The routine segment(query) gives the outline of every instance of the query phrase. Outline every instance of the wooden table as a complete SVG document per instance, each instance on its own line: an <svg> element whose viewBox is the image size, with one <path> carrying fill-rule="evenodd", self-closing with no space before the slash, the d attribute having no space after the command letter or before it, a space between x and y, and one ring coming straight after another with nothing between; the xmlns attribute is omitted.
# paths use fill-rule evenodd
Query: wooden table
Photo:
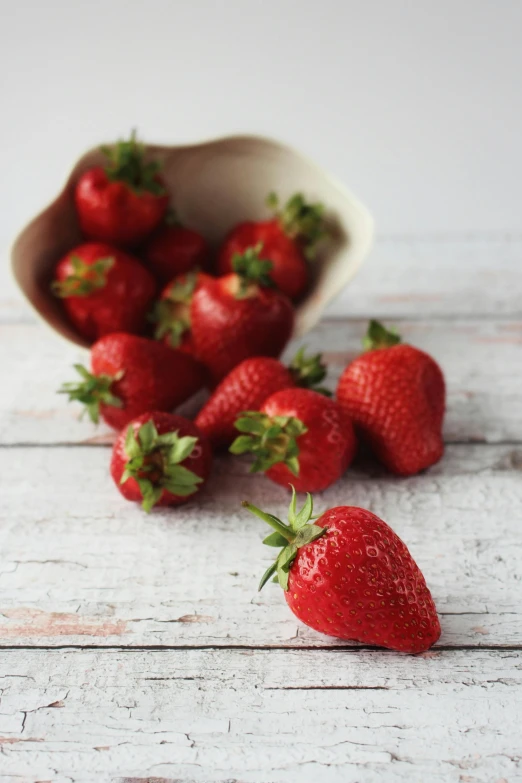
<svg viewBox="0 0 522 783"><path fill-rule="evenodd" d="M147 514L121 498L108 475L110 432L76 420L78 410L54 392L71 375L70 364L84 356L39 325L6 282L0 292L0 532L0 781L61 781L301 783L396 782L516 783L522 774L522 239L509 237L467 238L435 237L431 240L382 239L364 270L307 341L312 348L323 348L332 366L331 384L358 347L368 316L381 316L396 324L407 340L433 354L444 368L449 386L445 459L427 473L402 481L377 469L352 468L341 482L316 499L318 508L345 503L365 506L388 521L407 543L431 587L441 618L443 634L433 651L413 657L334 641L301 625L288 610L279 589L271 584L259 595L256 586L271 554L261 546L262 525L239 508L243 496L279 514L287 509L287 492L261 477L251 477L241 459L218 459L207 493L181 509Z"/></svg>

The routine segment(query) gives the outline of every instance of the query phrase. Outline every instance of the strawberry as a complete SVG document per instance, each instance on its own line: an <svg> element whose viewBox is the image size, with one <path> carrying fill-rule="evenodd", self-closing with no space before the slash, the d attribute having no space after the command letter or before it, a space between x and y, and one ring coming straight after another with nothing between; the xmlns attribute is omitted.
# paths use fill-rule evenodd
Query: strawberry
<svg viewBox="0 0 522 783"><path fill-rule="evenodd" d="M82 380L76 383L66 383L59 391L68 395L69 399L83 403L92 421L98 422L100 415L108 425L116 429L121 429L132 419L150 410L172 411L200 389L204 382L204 370L190 355L171 349L159 342L123 333L115 333L98 340L91 348L91 373L81 365L74 365Z"/></svg>
<svg viewBox="0 0 522 783"><path fill-rule="evenodd" d="M288 524L245 501L243 506L267 523L275 531L263 541L267 545L282 548L276 560L261 577L260 590L273 574L283 589L288 606L301 621L316 631L339 638L355 640L367 645L376 645L407 653L418 653L429 649L439 638L441 630L434 602L421 572L404 543L385 522L371 512L358 507L340 506L328 510L317 518L313 516L313 503L311 495L297 514L295 490L289 508Z"/></svg>
<svg viewBox="0 0 522 783"><path fill-rule="evenodd" d="M400 338L396 333L388 331L376 321L372 321L364 344L368 350L348 365L341 376L337 389L337 401L351 419L362 440L368 444L378 459L392 472L404 476L416 474L440 460L444 451L442 428L445 405L445 383L441 369L431 357L415 347L400 343Z"/></svg>
<svg viewBox="0 0 522 783"><path fill-rule="evenodd" d="M208 477L211 469L212 454L207 440L193 423L183 417L168 413L155 411L146 413L131 421L119 435L114 445L111 463L111 474L121 494L128 500L140 502L147 513L156 505L181 505L198 492Z"/></svg>
<svg viewBox="0 0 522 783"><path fill-rule="evenodd" d="M294 319L293 308L288 298L270 287L269 273L271 262L261 259L252 248L242 256L237 256L234 261L234 273L215 279L209 278L194 294L191 306L191 321L193 338L196 355L209 369L215 383L220 380L234 367L246 358L253 356L279 356L291 335Z"/></svg>
<svg viewBox="0 0 522 783"><path fill-rule="evenodd" d="M324 394L330 394L326 390L316 387L326 375L326 366L322 363L320 354L306 358L302 347L292 361L288 368L277 359L266 357L253 357L245 360L238 365L223 379L199 413L195 420L200 429L206 434L214 448L229 446L236 437L235 421L243 410L258 410L267 397L282 389L298 386L314 388Z"/></svg>
<svg viewBox="0 0 522 783"><path fill-rule="evenodd" d="M140 243L159 225L167 209L169 197L163 180L159 174L159 164L155 162L145 162L145 147L137 142L134 131L129 141L120 141L113 147L100 148L109 161L105 167L97 166L86 171L77 182L74 195L76 207L82 232L89 238L113 243L127 247Z"/></svg>
<svg viewBox="0 0 522 783"><path fill-rule="evenodd" d="M173 212L169 210L162 225L157 229L147 242L143 250L144 261L161 285L164 285L179 275L185 274L196 268L204 268L209 255L209 248L205 239L197 232L179 224Z"/></svg>
<svg viewBox="0 0 522 783"><path fill-rule="evenodd" d="M242 223L233 228L226 238L219 252L218 263L219 274L227 274L233 270L233 260L236 255L242 255L250 248L257 246L262 249L263 255L272 261L274 267L270 272L270 277L277 287L292 300L299 300L307 290L309 278L308 260L313 257L317 244L326 234L323 215L324 209L321 204L308 204L301 193L296 193L287 203L282 210L278 211L278 198L274 193L268 197L267 203L275 212L275 216L270 220L255 222L251 221Z"/></svg>
<svg viewBox="0 0 522 783"><path fill-rule="evenodd" d="M194 270L184 275L180 275L169 282L162 292L160 297L149 316L149 320L155 323L154 336L170 347L193 353L194 349L191 330L190 307L194 293L202 284L211 279L209 275Z"/></svg>
<svg viewBox="0 0 522 783"><path fill-rule="evenodd" d="M356 440L350 420L336 402L312 390L291 388L276 392L266 399L258 411L245 411L237 420L235 426L242 433L229 448L233 454L253 453L255 457L251 472L263 471L273 481L284 486L294 485L298 491L321 491L337 481L343 474L353 459L356 449Z"/></svg>
<svg viewBox="0 0 522 783"><path fill-rule="evenodd" d="M155 282L151 275L136 258L109 245L98 243L86 243L71 250L57 265L52 289L56 296L60 297L69 318L80 334L88 340L96 340L110 333L121 331L136 333L143 331L148 311L155 293Z"/></svg>

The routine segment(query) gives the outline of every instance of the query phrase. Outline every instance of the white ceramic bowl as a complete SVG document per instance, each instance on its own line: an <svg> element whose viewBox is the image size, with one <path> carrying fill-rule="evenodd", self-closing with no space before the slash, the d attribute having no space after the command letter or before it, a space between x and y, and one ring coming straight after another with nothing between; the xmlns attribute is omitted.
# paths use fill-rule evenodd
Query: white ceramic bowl
<svg viewBox="0 0 522 783"><path fill-rule="evenodd" d="M373 236L373 221L367 209L341 185L315 164L291 148L266 138L251 136L236 136L185 146L148 146L148 156L163 163L163 172L175 210L182 223L199 231L214 245L218 245L230 229L238 222L249 219L265 219L269 214L264 202L268 193L275 190L283 201L299 190L309 200L322 202L335 230L333 240L326 245L314 263L315 273L310 292L297 309L294 336L301 336L318 322L325 307L349 282L368 253ZM12 270L20 288L40 318L62 337L82 346L87 345L69 323L59 301L49 291L55 263L71 248L82 241L74 209L73 194L75 184L81 174L91 167L103 163L103 155L95 148L84 154L76 164L59 196L21 232L12 247Z"/></svg>

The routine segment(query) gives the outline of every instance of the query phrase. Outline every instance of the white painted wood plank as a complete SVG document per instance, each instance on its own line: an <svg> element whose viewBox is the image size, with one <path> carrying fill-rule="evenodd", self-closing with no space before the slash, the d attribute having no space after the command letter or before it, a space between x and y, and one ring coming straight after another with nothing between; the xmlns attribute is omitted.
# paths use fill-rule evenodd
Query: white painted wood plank
<svg viewBox="0 0 522 783"><path fill-rule="evenodd" d="M435 235L431 237L397 237L381 238L360 272L335 303L329 307L329 315L344 317L368 316L386 318L406 316L414 318L488 315L494 317L502 315L520 315L522 311L522 238L518 236Z"/></svg>
<svg viewBox="0 0 522 783"><path fill-rule="evenodd" d="M447 441L522 441L522 321L485 321L470 319L460 319L453 322L431 320L415 322L395 321L405 340L431 353L440 363L446 375L448 388L448 409L445 424L445 436ZM32 325L0 325L0 366L3 370L0 392L0 444L27 443L83 443L110 442L113 434L102 425L97 429L87 420L77 421L81 406L67 403L66 398L55 393L63 381L74 378L73 362L88 360L87 353L51 336L44 328ZM325 321L302 341L315 351L324 350L331 369L328 385L333 389L343 368L360 351L361 339L367 327L366 320L354 321ZM285 354L290 358L299 343L293 343Z"/></svg>
<svg viewBox="0 0 522 783"><path fill-rule="evenodd" d="M0 644L57 646L63 644L197 646L325 646L339 644L302 626L289 611L279 588L271 584L257 594L258 580L273 553L260 544L265 532L261 523L239 507L243 497L277 514L285 514L289 500L286 491L261 476L249 475L246 463L234 458L218 460L206 492L184 507L147 514L121 497L108 474L110 451L100 447L12 448L0 448L0 479L3 485L0 512ZM384 518L406 542L425 575L440 613L443 631L440 645L522 645L522 582L519 571L522 554L522 449L491 446L450 446L443 462L425 474L404 481L354 468L336 486L316 498L317 511L341 504L361 505Z"/></svg>
<svg viewBox="0 0 522 783"><path fill-rule="evenodd" d="M337 300L329 307L328 315L339 317L413 317L469 315L509 316L522 315L521 295L522 287L522 236L476 234L426 236L379 237L372 252L356 277ZM32 313L25 304L10 275L7 257L0 266L0 322L34 320Z"/></svg>
<svg viewBox="0 0 522 783"><path fill-rule="evenodd" d="M55 783L192 783L296 783L347 783L401 783L406 780L436 783L515 783L521 779L522 652L457 651L435 652L415 657L369 651L210 651L152 652L107 651L3 652L0 657L1 708L0 717L0 766L5 783L51 780Z"/></svg>

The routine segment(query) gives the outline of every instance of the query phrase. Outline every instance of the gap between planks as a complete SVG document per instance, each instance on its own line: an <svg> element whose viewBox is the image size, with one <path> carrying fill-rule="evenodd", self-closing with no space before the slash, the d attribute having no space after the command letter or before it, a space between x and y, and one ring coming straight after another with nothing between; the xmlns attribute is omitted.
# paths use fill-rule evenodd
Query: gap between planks
<svg viewBox="0 0 522 783"><path fill-rule="evenodd" d="M200 651L225 652L229 651L250 652L265 652L282 651L295 653L304 652L315 652L348 653L355 654L366 651L396 654L394 650L368 645L315 645L292 647L285 645L254 645L240 644L218 645L203 644L187 645L114 645L88 644L84 645L72 644L50 646L38 645L0 645L0 653L21 651L34 652L74 651L126 652L130 653L153 652L177 652ZM428 651L449 653L466 651L479 653L488 652L517 652L522 651L522 644L501 644L495 645L475 644L440 645L436 644ZM412 654L403 653L405 657L421 657L426 653Z"/></svg>

